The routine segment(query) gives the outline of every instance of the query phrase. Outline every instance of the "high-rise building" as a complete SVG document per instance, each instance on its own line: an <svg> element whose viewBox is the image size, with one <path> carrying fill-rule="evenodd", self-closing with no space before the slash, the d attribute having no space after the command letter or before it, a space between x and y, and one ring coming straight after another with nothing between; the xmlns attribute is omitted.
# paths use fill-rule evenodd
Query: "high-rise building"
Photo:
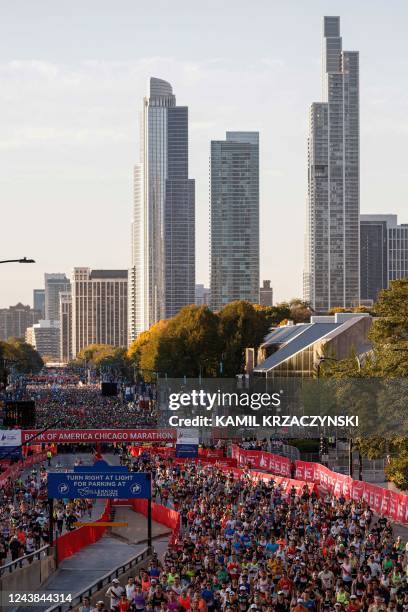
<svg viewBox="0 0 408 612"><path fill-rule="evenodd" d="M369 215L363 213L360 217L360 236L361 270L360 274L361 296L362 302L370 301L374 303L377 299L380 291L389 287L390 281L408 277L408 224L397 225L397 215L391 214L385 215L377 214Z"/></svg>
<svg viewBox="0 0 408 612"><path fill-rule="evenodd" d="M354 51L343 51L339 17L324 17L323 26L323 101L312 104L310 112L310 132L308 142L308 205L304 281L304 298L316 312L325 312L334 307L348 307L358 305L360 300L359 264L360 260L359 230L359 54Z"/></svg>
<svg viewBox="0 0 408 612"><path fill-rule="evenodd" d="M259 304L263 306L273 306L273 289L271 286L271 281L269 280L263 280L263 284L260 288L260 293Z"/></svg>
<svg viewBox="0 0 408 612"><path fill-rule="evenodd" d="M58 361L60 356L60 335L59 322L57 321L41 320L39 322L26 329L25 340L34 347L38 351L41 356L46 358L51 361Z"/></svg>
<svg viewBox="0 0 408 612"><path fill-rule="evenodd" d="M211 222L210 270L211 278L211 308L217 310L233 300L246 300L253 303L259 303L259 132L227 132L225 141L211 141L211 212L210 216Z"/></svg>
<svg viewBox="0 0 408 612"><path fill-rule="evenodd" d="M81 349L91 344L106 344L121 347L127 346L127 323L128 275L127 270L92 270L86 267L78 267L73 270L71 286L72 294L72 353L74 358Z"/></svg>
<svg viewBox="0 0 408 612"><path fill-rule="evenodd" d="M42 314L40 310L34 310L28 305L23 305L22 303L18 303L17 305L6 308L0 309L0 340L4 341L12 337L24 339L27 328L38 322L41 318Z"/></svg>
<svg viewBox="0 0 408 612"><path fill-rule="evenodd" d="M59 321L59 293L62 292L70 291L70 281L64 273L45 273L44 277L45 287L45 316L46 320Z"/></svg>
<svg viewBox="0 0 408 612"><path fill-rule="evenodd" d="M207 288L202 284L196 284L195 287L195 304L198 305L205 305L209 306L210 304L210 299L211 293L209 288Z"/></svg>
<svg viewBox="0 0 408 612"><path fill-rule="evenodd" d="M33 306L34 310L38 310L41 311L43 320L45 317L45 289L34 289L33 292Z"/></svg>
<svg viewBox="0 0 408 612"><path fill-rule="evenodd" d="M178 106L170 84L161 79L151 78L149 96L144 98L141 126L141 163L134 168L134 211L132 227L132 260L129 272L129 342L158 320L173 316L185 305L194 303L195 297L195 181L188 178L188 108Z"/></svg>
<svg viewBox="0 0 408 612"><path fill-rule="evenodd" d="M70 292L60 292L60 309L59 313L60 327L60 363L68 363L73 358L72 351L72 296Z"/></svg>

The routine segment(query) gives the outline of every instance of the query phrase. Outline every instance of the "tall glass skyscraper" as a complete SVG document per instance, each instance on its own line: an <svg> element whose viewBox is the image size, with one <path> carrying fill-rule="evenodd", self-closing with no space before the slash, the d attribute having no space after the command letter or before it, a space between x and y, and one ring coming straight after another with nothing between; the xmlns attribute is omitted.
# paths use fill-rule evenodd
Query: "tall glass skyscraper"
<svg viewBox="0 0 408 612"><path fill-rule="evenodd" d="M259 304L259 132L227 132L225 141L211 141L211 246L210 250L211 260L211 309L218 310L233 300L245 300Z"/></svg>
<svg viewBox="0 0 408 612"><path fill-rule="evenodd" d="M317 312L324 312L333 307L347 307L359 305L360 296L359 268L360 264L359 229L359 52L342 51L339 17L323 17L323 101L312 104L310 112L310 132L308 142L308 205L304 284L304 297Z"/></svg>
<svg viewBox="0 0 408 612"><path fill-rule="evenodd" d="M132 228L132 263L129 272L129 342L157 321L173 316L184 306L195 302L195 181L188 178L188 108L178 106L170 84L163 80L151 77L149 96L144 98L141 125L141 163L134 168L134 212Z"/></svg>

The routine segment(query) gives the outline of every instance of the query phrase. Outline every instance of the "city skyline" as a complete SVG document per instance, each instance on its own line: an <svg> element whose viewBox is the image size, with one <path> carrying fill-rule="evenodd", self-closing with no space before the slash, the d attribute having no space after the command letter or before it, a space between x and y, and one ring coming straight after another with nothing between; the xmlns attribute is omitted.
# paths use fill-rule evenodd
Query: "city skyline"
<svg viewBox="0 0 408 612"><path fill-rule="evenodd" d="M405 88L399 77L408 61L398 33L408 9L401 3L394 3L392 21L383 2L370 8L376 17L367 25L365 7L356 7L351 2L317 3L306 9L298 2L290 2L286 8L274 3L259 2L256 32L247 33L243 3L234 4L238 29L222 41L219 28L226 30L228 11L217 6L219 20L211 33L211 45L191 44L201 25L214 16L215 4L210 2L205 15L186 6L185 20L192 25L191 32L183 28L166 58L164 42L154 45L147 40L153 26L172 35L178 26L165 7L157 22L148 8L137 25L136 47L125 22L134 9L126 2L121 17L115 15L114 35L101 54L89 7L83 12L83 23L51 12L49 18L62 38L76 25L82 42L86 31L90 41L74 49L63 47L53 34L14 42L17 26L16 15L6 12L6 35L1 44L4 58L0 73L2 84L2 194L8 204L7 216L9 227L3 246L7 257L22 254L36 258L36 266L2 266L1 306L31 302L32 288L39 287L44 271L69 270L85 258L94 268L127 267L129 259L129 223L132 205L132 167L137 156L137 131L139 100L144 93L146 80L153 73L168 79L174 86L180 100L190 108L190 173L197 181L197 281L208 285L208 164L210 141L222 137L226 130L259 130L261 138L261 278L271 278L277 301L301 294L301 274L303 263L304 203L307 189L305 159L307 125L306 108L319 90L321 20L324 14L340 14L349 49L359 49L364 80L361 85L362 179L361 213L397 213L402 223L406 221L407 176L402 154L406 120ZM106 31L111 13L108 6L102 2L98 37ZM25 7L22 34L35 17L30 8ZM240 49L240 35L245 31L249 44ZM289 17L294 6L299 18L295 23ZM88 233L90 223L97 223L97 233ZM392 22L394 35L390 37L386 28ZM295 38L302 54L290 45ZM64 220L64 231L54 223ZM389 114L389 102L393 101L393 114ZM380 84L377 78L378 70L383 71ZM285 268L279 261L285 253Z"/></svg>

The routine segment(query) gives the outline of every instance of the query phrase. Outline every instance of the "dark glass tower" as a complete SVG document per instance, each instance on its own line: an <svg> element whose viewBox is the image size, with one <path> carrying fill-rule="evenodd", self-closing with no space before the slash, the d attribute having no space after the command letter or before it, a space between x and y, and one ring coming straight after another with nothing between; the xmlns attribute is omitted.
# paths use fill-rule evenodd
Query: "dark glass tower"
<svg viewBox="0 0 408 612"><path fill-rule="evenodd" d="M233 300L246 300L253 303L259 303L259 134L255 132L227 132L225 141L211 141L211 307L216 311Z"/></svg>

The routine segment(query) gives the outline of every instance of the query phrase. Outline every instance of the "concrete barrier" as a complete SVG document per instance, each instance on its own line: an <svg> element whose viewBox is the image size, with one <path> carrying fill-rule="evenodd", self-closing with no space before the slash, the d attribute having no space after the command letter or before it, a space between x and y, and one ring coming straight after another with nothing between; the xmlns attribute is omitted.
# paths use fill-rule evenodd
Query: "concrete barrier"
<svg viewBox="0 0 408 612"><path fill-rule="evenodd" d="M48 580L49 576L54 572L56 566L54 556L50 555L39 560L34 560L31 564L27 564L20 568L16 568L12 572L3 574L0 578L0 591L20 592L23 591L35 591Z"/></svg>

